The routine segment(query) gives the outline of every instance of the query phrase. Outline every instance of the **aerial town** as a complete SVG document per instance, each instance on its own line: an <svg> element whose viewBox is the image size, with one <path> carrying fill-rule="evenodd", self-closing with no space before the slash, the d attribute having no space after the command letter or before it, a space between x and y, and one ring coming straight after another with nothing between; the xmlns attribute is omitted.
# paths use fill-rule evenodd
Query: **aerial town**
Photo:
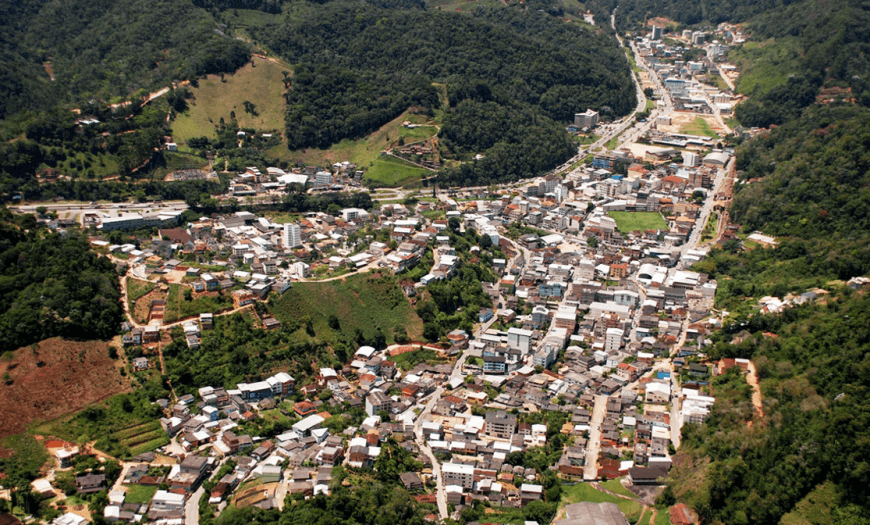
<svg viewBox="0 0 870 525"><path fill-rule="evenodd" d="M660 26L628 38L644 106L643 118L604 123L593 109L577 114L569 132L589 139L575 160L547 175L517 183L468 188L382 189L364 198L363 168L349 162L299 168L250 168L234 175L227 192L212 198L251 209L196 217L183 201L83 204L43 220L53 229L83 228L93 250L111 260L119 271L126 318L121 339L134 373L164 369L163 349L181 332L188 348L197 350L225 316L247 311L263 331L281 330L282 323L264 307L301 283L331 281L368 273L397 276L410 304L434 283L453 280L465 263L482 264L497 278L481 283L490 303L475 312L476 324L424 339L360 346L340 366L322 367L303 382L284 369L234 385L198 384L196 393L156 400L159 446L124 461L114 484L97 467L75 477L76 494L109 493L102 517L109 522L198 525L204 502L218 514L228 506L281 509L294 499L329 495L334 467L374 470L388 453L410 458L400 481L418 503L430 505L429 521L458 520L463 510L476 506L522 509L548 497L554 484L614 482L643 502L653 502L664 487L685 426L703 423L715 404L710 381L737 368L760 398L754 365L746 358L710 360L704 350L728 313L714 308L718 281L691 268L706 258L713 247L744 241L728 213L738 179L734 149L721 144L725 135L758 133L734 126L733 107L742 100L733 87L739 72L727 59L728 48L747 40L738 26L722 24L714 31L664 35ZM339 190L360 197L359 205L300 213L259 212L256 206L278 201L291 186L312 195ZM614 504L580 501L561 507L552 524L628 524L627 515ZM63 442L48 443L59 475L96 450ZM766 296L758 307L767 313L817 298L820 290L784 301ZM32 483L33 492L52 498L58 489L55 473ZM696 520L683 503L669 507L670 523L682 525ZM57 525L83 525L89 521L79 513L68 512L52 522ZM749 241L775 247L776 238L755 231ZM263 421L280 421L285 429L275 434L264 431Z"/></svg>

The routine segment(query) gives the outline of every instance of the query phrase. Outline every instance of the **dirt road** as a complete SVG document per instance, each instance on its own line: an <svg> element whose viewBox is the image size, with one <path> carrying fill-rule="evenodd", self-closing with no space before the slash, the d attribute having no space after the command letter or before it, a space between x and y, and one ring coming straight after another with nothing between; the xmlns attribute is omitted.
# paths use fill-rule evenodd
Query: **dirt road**
<svg viewBox="0 0 870 525"><path fill-rule="evenodd" d="M754 364L750 360L748 367L748 372L746 375L746 379L748 383L752 388L752 403L756 413L757 419L760 419L764 417L764 413L761 393L756 369ZM748 427L753 426L754 419L748 422Z"/></svg>

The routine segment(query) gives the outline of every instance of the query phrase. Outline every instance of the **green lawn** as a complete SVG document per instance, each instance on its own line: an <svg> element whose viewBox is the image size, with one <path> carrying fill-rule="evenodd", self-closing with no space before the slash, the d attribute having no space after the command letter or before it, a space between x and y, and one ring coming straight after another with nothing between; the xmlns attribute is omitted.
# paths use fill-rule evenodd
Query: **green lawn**
<svg viewBox="0 0 870 525"><path fill-rule="evenodd" d="M649 229L663 229L667 231L668 227L666 222L659 212L620 212L614 211L607 214L617 222L617 228L622 234L637 230L643 231Z"/></svg>
<svg viewBox="0 0 870 525"><path fill-rule="evenodd" d="M290 72L290 66L254 57L254 67L249 63L233 74L224 76L225 82L221 81L220 75L210 75L199 82L199 88L190 88L194 96L189 102L189 109L172 123L173 139L181 145L185 145L188 139L202 136L215 137L215 128L222 116L226 122L230 122L230 112L233 111L240 126L244 128L252 128L266 132L282 132L284 128L284 97L283 71ZM257 116L246 113L243 104L244 100L255 104Z"/></svg>
<svg viewBox="0 0 870 525"><path fill-rule="evenodd" d="M401 123L408 121L418 124L428 124L429 120L425 116L412 114L406 111L368 136L355 140L345 139L327 149L320 149L312 148L301 150L289 151L283 144L267 150L267 154L283 160L298 162L308 165L330 165L336 162L347 161L355 163L362 168L368 169L373 166L382 151L397 143L400 136L413 137L425 133L434 132L434 126L410 129L403 127ZM406 142L416 141L406 137Z"/></svg>
<svg viewBox="0 0 870 525"><path fill-rule="evenodd" d="M695 120L684 126L680 129L680 133L699 136L703 136L715 138L719 136L710 126L708 122L703 117L696 117Z"/></svg>
<svg viewBox="0 0 870 525"><path fill-rule="evenodd" d="M125 497L125 502L127 503L142 504L150 502L158 488L157 486L128 485L124 485L127 489Z"/></svg>
<svg viewBox="0 0 870 525"><path fill-rule="evenodd" d="M405 143L408 144L430 138L437 134L438 128L434 126L421 126L409 128L403 126L399 128L399 136L405 139Z"/></svg>
<svg viewBox="0 0 870 525"><path fill-rule="evenodd" d="M671 525L669 517L669 508L666 508L658 510L654 523L656 525Z"/></svg>
<svg viewBox="0 0 870 525"><path fill-rule="evenodd" d="M390 357L391 361L395 362L397 367L404 371L413 369L416 365L421 363L434 364L442 364L448 362L444 359L439 360L435 351L428 349L421 349L412 352L408 352Z"/></svg>
<svg viewBox="0 0 870 525"><path fill-rule="evenodd" d="M650 522L652 518L652 512L653 511L649 510L643 513L641 517L637 523L637 525L650 525Z"/></svg>
<svg viewBox="0 0 870 525"><path fill-rule="evenodd" d="M620 481L621 478L618 478L602 483L602 486L606 489L618 494L621 494L632 498L636 498L637 496L622 485Z"/></svg>
<svg viewBox="0 0 870 525"><path fill-rule="evenodd" d="M636 520L640 517L643 507L640 503L611 495L598 490L588 483L578 483L572 486L563 485L563 495L560 503L560 507L573 503L584 501L597 503L608 502L618 505L620 509L630 521Z"/></svg>
<svg viewBox="0 0 870 525"><path fill-rule="evenodd" d="M208 165L208 161L205 159L196 155L177 152L164 152L164 158L166 162L166 166L161 166L155 171L155 175L159 178L163 178L168 174L174 171L185 169L202 169Z"/></svg>
<svg viewBox="0 0 870 525"><path fill-rule="evenodd" d="M289 222L294 223L299 222L302 216L302 215L298 213L293 213L272 211L268 211L263 213L263 215L273 222L280 224L284 224Z"/></svg>
<svg viewBox="0 0 870 525"><path fill-rule="evenodd" d="M279 298L271 300L268 305L270 312L283 323L300 327L294 334L297 340L334 340L342 334L352 335L357 328L367 337L372 337L379 327L389 343L393 342L393 332L396 327L404 327L410 339L420 340L422 336L422 322L397 284L397 278L386 271L349 276L345 278L327 282L294 283L293 287ZM336 315L340 321L340 330L334 330L327 325L330 315ZM306 334L302 319L309 318L315 335Z"/></svg>
<svg viewBox="0 0 870 525"><path fill-rule="evenodd" d="M410 163L394 157L384 155L375 160L365 176L365 180L370 184L389 187L398 186L411 182L415 182L424 177L430 176L436 173L422 168L421 168Z"/></svg>

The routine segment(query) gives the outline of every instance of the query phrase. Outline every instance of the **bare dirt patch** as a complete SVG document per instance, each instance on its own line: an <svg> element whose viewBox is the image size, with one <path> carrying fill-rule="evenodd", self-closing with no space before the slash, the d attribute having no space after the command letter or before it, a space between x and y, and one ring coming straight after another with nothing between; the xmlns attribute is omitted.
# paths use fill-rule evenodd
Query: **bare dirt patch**
<svg viewBox="0 0 870 525"><path fill-rule="evenodd" d="M121 360L110 359L108 351L109 343L100 341L74 342L52 337L35 345L16 349L11 359L3 358L0 362L0 375L8 373L11 384L0 383L0 412L3 416L3 423L0 427L0 438L19 433L32 421L53 419L81 409L88 405L129 390L129 381L120 375Z"/></svg>

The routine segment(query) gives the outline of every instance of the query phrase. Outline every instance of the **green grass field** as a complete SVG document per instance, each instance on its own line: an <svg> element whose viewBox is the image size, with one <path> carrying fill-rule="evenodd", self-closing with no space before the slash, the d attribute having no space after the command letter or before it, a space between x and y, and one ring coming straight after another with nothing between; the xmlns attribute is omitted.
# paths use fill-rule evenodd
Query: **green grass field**
<svg viewBox="0 0 870 525"><path fill-rule="evenodd" d="M666 509L660 509L657 513L654 522L655 525L671 525L669 517L669 509L665 508Z"/></svg>
<svg viewBox="0 0 870 525"><path fill-rule="evenodd" d="M638 497L636 495L623 486L619 479L613 479L601 484L606 489L618 494L633 498Z"/></svg>
<svg viewBox="0 0 870 525"><path fill-rule="evenodd" d="M618 230L623 234L637 230L643 231L649 229L661 229L668 230L668 225L659 212L618 212L614 211L607 214L616 221Z"/></svg>
<svg viewBox="0 0 870 525"><path fill-rule="evenodd" d="M416 142L434 136L438 130L433 124L410 129L402 126L403 122L408 121L418 124L431 124L425 116L405 112L366 137L353 140L347 138L327 149L312 148L301 150L290 151L283 145L276 146L266 151L268 155L285 161L298 162L308 165L330 165L336 162L347 161L352 162L364 169L375 172L374 180L384 180L383 185L390 185L407 178L414 179L417 170L428 174L428 171L410 164L401 165L402 170L393 165L384 165L381 161L380 152L396 144L401 136L407 143ZM372 176L367 172L367 178Z"/></svg>
<svg viewBox="0 0 870 525"><path fill-rule="evenodd" d="M563 485L563 495L560 503L560 507L573 503L585 501L597 503L608 502L616 504L631 523L640 517L643 507L640 503L611 495L598 490L588 483L578 483L572 486Z"/></svg>
<svg viewBox="0 0 870 525"><path fill-rule="evenodd" d="M302 215L298 213L292 213L272 211L266 211L263 215L273 222L280 224L284 224L290 222L298 222L302 217Z"/></svg>
<svg viewBox="0 0 870 525"><path fill-rule="evenodd" d="M127 489L125 497L125 502L127 503L142 504L150 502L158 488L157 486L129 485L124 485Z"/></svg>
<svg viewBox="0 0 870 525"><path fill-rule="evenodd" d="M173 171L185 169L202 169L208 165L208 161L205 159L196 155L177 152L165 152L163 154L166 164L155 169L155 177L162 178Z"/></svg>
<svg viewBox="0 0 870 525"><path fill-rule="evenodd" d="M422 337L422 322L398 286L396 277L386 272L354 275L328 282L297 283L281 297L270 301L268 306L273 315L284 323L297 323L306 316L310 318L315 333L314 337L308 335L302 326L294 335L299 341L314 338L333 340L338 335L328 325L329 315L336 315L340 320L340 333L353 334L358 327L366 337L372 337L379 327L389 343L393 343L393 329L398 326L404 327L410 338L418 340Z"/></svg>
<svg viewBox="0 0 870 525"><path fill-rule="evenodd" d="M170 442L170 440L161 427L159 421L154 421L146 423L140 424L120 430L114 433L113 437L117 439L119 443L130 450L130 455L135 456L142 453L151 451Z"/></svg>
<svg viewBox="0 0 870 525"><path fill-rule="evenodd" d="M696 117L695 120L680 128L680 133L699 136L705 136L715 138L719 136L710 126L708 122L703 117Z"/></svg>
<svg viewBox="0 0 870 525"><path fill-rule="evenodd" d="M400 159L385 155L376 159L365 176L368 185L393 187L416 182L425 177L436 174L435 173Z"/></svg>
<svg viewBox="0 0 870 525"><path fill-rule="evenodd" d="M200 81L198 88L190 88L194 96L189 102L189 109L172 123L173 139L181 145L185 145L188 139L202 136L215 137L215 128L222 116L226 122L230 122L230 112L233 111L240 126L253 128L265 132L282 132L284 128L284 97L283 71L290 72L290 66L254 57L254 67L249 63L232 75L225 75L223 83L219 75L211 75ZM256 106L257 117L244 112L243 101L249 101Z"/></svg>
<svg viewBox="0 0 870 525"><path fill-rule="evenodd" d="M501 2L497 0L430 0L426 2L428 7L433 8L438 8L444 11L469 11L478 6L491 7L502 6Z"/></svg>
<svg viewBox="0 0 870 525"><path fill-rule="evenodd" d="M789 75L799 70L801 66L802 56L801 46L797 38L788 37L759 43L753 42L748 42L729 52L729 59L738 65L741 73L735 85L738 92L749 95L767 91L774 87L786 83Z"/></svg>
<svg viewBox="0 0 870 525"><path fill-rule="evenodd" d="M652 511L644 511L637 523L637 525L650 525L650 522L652 518Z"/></svg>

